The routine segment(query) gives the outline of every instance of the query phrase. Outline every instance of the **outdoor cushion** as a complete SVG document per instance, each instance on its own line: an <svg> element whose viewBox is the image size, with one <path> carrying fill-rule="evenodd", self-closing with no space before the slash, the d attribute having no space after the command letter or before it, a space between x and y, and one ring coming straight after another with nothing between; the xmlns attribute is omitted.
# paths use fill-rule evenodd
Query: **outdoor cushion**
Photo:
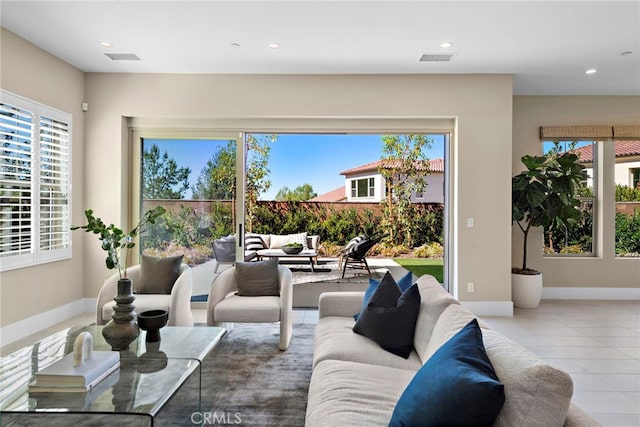
<svg viewBox="0 0 640 427"><path fill-rule="evenodd" d="M307 234L308 233L304 232L303 233L291 234L289 235L290 241L290 242L295 243L299 243L303 245L303 250L307 250L308 249L307 238Z"/></svg>
<svg viewBox="0 0 640 427"><path fill-rule="evenodd" d="M260 235L251 233L247 233L245 236L245 250L250 251L255 251L265 249L265 244Z"/></svg>
<svg viewBox="0 0 640 427"><path fill-rule="evenodd" d="M374 341L384 349L403 358L407 359L413 349L413 342L416 318L420 307L420 295L417 286L413 285L406 291L402 293L391 275L387 272L365 308L362 312L353 328L354 332L366 336Z"/></svg>
<svg viewBox="0 0 640 427"><path fill-rule="evenodd" d="M293 242L292 241L290 235L276 235L272 234L270 240L270 244L269 248L272 249L281 249L285 244Z"/></svg>
<svg viewBox="0 0 640 427"><path fill-rule="evenodd" d="M447 425L456 426L470 426L487 427L492 426L504 403L505 397L504 387L498 379L484 348L481 330L475 318L442 346L438 350L420 369L404 391L395 407L389 427L414 426L434 427ZM514 425L532 425L527 423Z"/></svg>
<svg viewBox="0 0 640 427"><path fill-rule="evenodd" d="M235 271L237 286L237 294L244 297L253 296L280 296L280 286L278 272L278 258L273 258L265 261L251 262L240 262L236 263Z"/></svg>
<svg viewBox="0 0 640 427"><path fill-rule="evenodd" d="M170 294L174 284L180 274L180 270L182 262L183 255L162 258L142 255L140 277L137 284L135 282L133 285L137 292L141 294Z"/></svg>

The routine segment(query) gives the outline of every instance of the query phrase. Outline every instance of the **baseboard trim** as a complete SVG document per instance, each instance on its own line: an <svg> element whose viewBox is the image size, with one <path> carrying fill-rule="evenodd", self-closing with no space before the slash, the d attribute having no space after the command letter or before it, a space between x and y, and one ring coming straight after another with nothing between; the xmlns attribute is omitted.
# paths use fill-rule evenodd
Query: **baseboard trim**
<svg viewBox="0 0 640 427"><path fill-rule="evenodd" d="M10 344L27 336L38 332L50 326L81 314L95 311L96 298L84 298L22 320L16 322L0 328L0 346L4 346Z"/></svg>
<svg viewBox="0 0 640 427"><path fill-rule="evenodd" d="M469 309L477 316L501 316L512 317L514 312L513 309L513 301L460 301L462 305Z"/></svg>
<svg viewBox="0 0 640 427"><path fill-rule="evenodd" d="M542 294L542 299L551 299L549 300L560 299L589 300L640 300L640 288L632 288L584 287L543 287Z"/></svg>

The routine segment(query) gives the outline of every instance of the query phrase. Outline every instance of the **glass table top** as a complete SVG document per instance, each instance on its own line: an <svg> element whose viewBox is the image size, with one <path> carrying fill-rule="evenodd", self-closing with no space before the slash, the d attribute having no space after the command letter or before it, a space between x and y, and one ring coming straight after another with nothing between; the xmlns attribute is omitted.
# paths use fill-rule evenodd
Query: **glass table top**
<svg viewBox="0 0 640 427"><path fill-rule="evenodd" d="M120 352L120 368L108 376L88 392L76 393L64 392L30 393L28 385L33 381L35 373L72 352L73 343L79 332L88 331L94 336L94 351L110 351L110 347L104 340L101 333L102 326L87 326L63 330L40 341L35 344L0 358L0 410L5 413L20 412L66 412L129 413L155 416L180 387L195 371L199 379L201 362L227 332L221 327L165 327L161 329L161 341L157 343L145 343L145 331L140 331L140 336L130 345L129 349Z"/></svg>

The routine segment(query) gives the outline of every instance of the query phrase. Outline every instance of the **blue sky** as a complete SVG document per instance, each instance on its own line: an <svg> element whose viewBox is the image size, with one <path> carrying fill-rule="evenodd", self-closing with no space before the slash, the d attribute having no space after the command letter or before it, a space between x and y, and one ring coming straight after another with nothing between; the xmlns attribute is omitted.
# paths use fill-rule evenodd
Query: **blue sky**
<svg viewBox="0 0 640 427"><path fill-rule="evenodd" d="M265 200L273 200L280 189L286 186L291 190L306 183L310 184L316 193L322 194L344 185L344 176L340 175L342 171L379 160L381 156L381 148L380 135L279 134L278 140L271 145L271 153L269 165L270 171L271 189L261 198ZM145 140L145 150L153 144L158 144L161 153L167 151L180 167L188 167L192 170L189 179L191 185L195 183L202 169L219 148L227 144L227 140ZM443 136L431 136L434 141L432 149L425 151L428 158L442 158L444 151ZM190 190L186 198L190 197Z"/></svg>

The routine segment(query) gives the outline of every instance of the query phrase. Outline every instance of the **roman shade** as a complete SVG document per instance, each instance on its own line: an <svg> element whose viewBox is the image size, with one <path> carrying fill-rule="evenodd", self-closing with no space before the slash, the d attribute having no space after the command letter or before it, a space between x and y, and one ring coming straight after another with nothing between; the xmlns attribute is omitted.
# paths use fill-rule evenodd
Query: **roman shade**
<svg viewBox="0 0 640 427"><path fill-rule="evenodd" d="M541 140L555 140L568 138L571 139L584 139L588 140L599 139L640 139L640 125L601 125L597 126L540 126L539 133Z"/></svg>

